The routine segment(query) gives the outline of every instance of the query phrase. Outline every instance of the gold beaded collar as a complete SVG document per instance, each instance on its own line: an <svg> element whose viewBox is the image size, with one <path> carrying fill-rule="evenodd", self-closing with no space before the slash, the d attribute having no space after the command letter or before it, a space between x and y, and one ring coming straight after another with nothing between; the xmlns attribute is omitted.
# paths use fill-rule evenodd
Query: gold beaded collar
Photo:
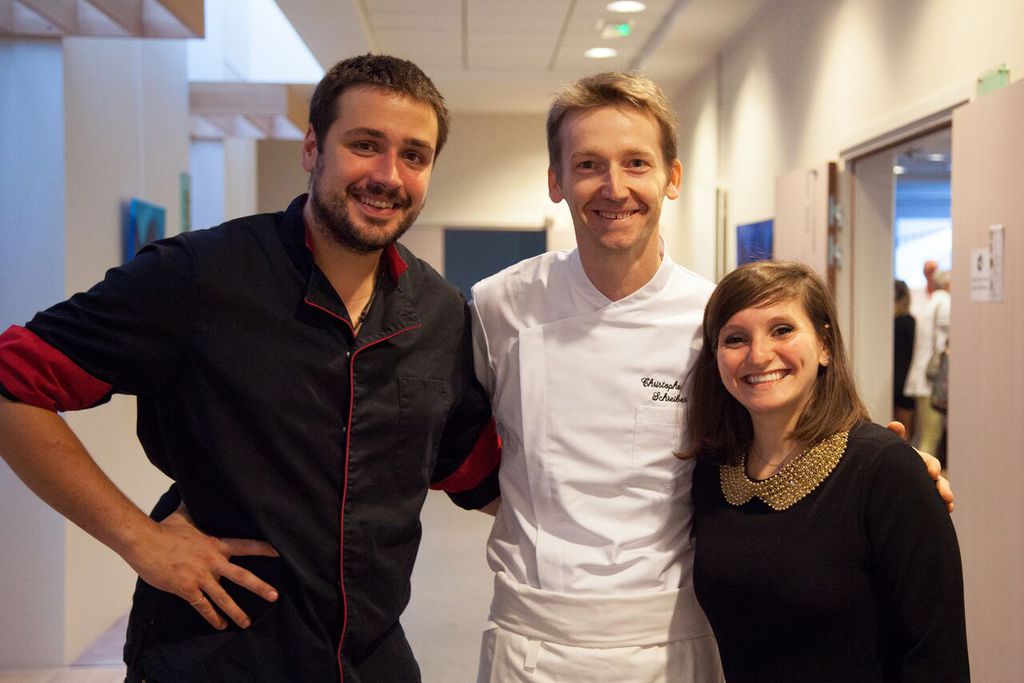
<svg viewBox="0 0 1024 683"><path fill-rule="evenodd" d="M840 460L847 446L848 430L833 435L807 448L768 479L761 481L754 481L747 477L745 471L746 453L738 465L724 465L720 467L720 478L722 491L726 501L735 506L741 506L755 496L777 511L785 510L812 492L828 477Z"/></svg>

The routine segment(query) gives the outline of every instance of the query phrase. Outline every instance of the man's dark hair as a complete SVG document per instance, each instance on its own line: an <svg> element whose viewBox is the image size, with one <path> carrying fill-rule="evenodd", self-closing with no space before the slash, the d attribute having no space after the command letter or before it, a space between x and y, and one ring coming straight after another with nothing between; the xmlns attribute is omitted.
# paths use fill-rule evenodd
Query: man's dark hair
<svg viewBox="0 0 1024 683"><path fill-rule="evenodd" d="M410 61L386 55L367 54L340 61L325 74L313 94L310 105L309 122L316 136L318 151L322 151L322 142L330 127L338 117L338 100L347 89L357 86L370 86L390 91L429 105L434 111L439 126L434 157L438 156L446 141L450 126L450 116L442 96L432 82L420 68Z"/></svg>

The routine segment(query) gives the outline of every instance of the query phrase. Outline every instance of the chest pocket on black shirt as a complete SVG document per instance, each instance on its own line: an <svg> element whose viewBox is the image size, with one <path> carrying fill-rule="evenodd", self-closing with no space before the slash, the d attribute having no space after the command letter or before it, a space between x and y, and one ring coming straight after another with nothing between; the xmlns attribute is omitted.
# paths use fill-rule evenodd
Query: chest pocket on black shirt
<svg viewBox="0 0 1024 683"><path fill-rule="evenodd" d="M437 449L451 403L450 391L446 382L437 379L403 376L398 376L400 423L393 428L402 432L401 445L393 463L395 467L420 469L425 474L433 470Z"/></svg>

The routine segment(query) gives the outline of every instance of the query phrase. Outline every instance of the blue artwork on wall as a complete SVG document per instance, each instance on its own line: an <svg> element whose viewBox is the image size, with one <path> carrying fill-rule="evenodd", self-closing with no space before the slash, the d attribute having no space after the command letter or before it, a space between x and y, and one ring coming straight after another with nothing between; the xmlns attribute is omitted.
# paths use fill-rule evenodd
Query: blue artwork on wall
<svg viewBox="0 0 1024 683"><path fill-rule="evenodd" d="M166 210L162 207L137 199L131 199L127 207L127 216L124 222L123 237L123 261L127 262L147 243L164 238L165 231Z"/></svg>
<svg viewBox="0 0 1024 683"><path fill-rule="evenodd" d="M737 226L737 265L758 261L771 260L773 253L773 220L764 221Z"/></svg>

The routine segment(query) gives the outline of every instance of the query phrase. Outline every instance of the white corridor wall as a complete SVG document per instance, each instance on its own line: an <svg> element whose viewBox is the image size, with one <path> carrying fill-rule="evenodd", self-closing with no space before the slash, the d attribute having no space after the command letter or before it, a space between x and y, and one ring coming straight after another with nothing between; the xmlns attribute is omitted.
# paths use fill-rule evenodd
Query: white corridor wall
<svg viewBox="0 0 1024 683"><path fill-rule="evenodd" d="M18 253L25 262L7 273L19 273L15 289L4 278L0 309L4 324L23 324L34 311L91 285L121 261L121 204L137 196L167 209L167 234L174 234L180 225L179 174L188 171L188 91L184 42L164 40L70 38L62 40L11 40L0 43L3 62L4 173L0 185L5 208L16 207L17 222L5 220L0 254ZM0 668L67 664L128 609L135 574L117 556L31 498L6 467L0 475L4 563L2 590L5 617L0 628ZM146 460L135 438L134 400L118 397L99 409L65 416L104 470L143 507L149 509L167 482Z"/></svg>

